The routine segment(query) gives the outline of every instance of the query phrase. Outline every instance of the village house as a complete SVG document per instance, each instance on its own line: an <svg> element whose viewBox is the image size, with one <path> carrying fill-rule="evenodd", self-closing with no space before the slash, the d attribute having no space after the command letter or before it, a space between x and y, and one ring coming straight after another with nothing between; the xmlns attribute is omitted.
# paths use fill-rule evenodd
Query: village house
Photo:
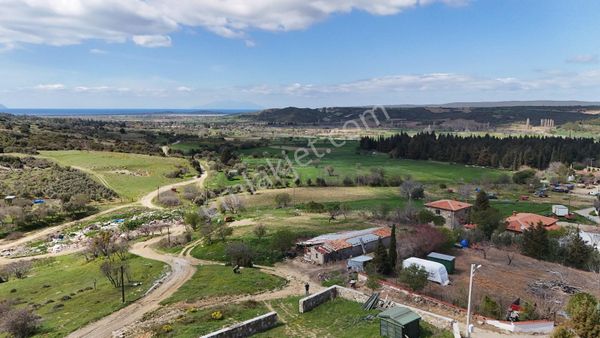
<svg viewBox="0 0 600 338"><path fill-rule="evenodd" d="M377 227L362 230L348 231L322 235L308 240L297 243L298 246L303 247L305 253L304 258L309 261L321 265L332 261L336 261L350 258L374 252L377 247L380 238L384 247L389 247L391 235L391 229L382 227Z"/></svg>
<svg viewBox="0 0 600 338"><path fill-rule="evenodd" d="M451 229L455 229L465 224L468 218L468 214L472 204L464 202L453 200L439 200L431 202L425 204L426 208L435 214L441 216L445 219L445 226Z"/></svg>
<svg viewBox="0 0 600 338"><path fill-rule="evenodd" d="M518 233L522 233L523 231L532 227L540 223L543 225L546 230L556 230L561 228L557 224L558 220L554 218L539 215L531 213L518 213L514 212L512 216L509 216L506 220L506 230Z"/></svg>

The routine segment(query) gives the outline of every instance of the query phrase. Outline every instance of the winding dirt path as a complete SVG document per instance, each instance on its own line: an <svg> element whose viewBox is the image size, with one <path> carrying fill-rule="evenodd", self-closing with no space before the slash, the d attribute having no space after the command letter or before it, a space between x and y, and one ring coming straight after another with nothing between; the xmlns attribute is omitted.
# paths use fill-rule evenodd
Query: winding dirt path
<svg viewBox="0 0 600 338"><path fill-rule="evenodd" d="M167 263L170 267L171 271L166 279L163 283L141 299L115 312L72 333L68 337L72 338L79 337L96 337L100 338L111 337L114 332L141 319L145 313L158 309L160 306L160 302L168 298L192 277L196 270L195 266L190 263L186 258L182 257L159 253L150 247L158 242L166 236L160 236L147 241L134 244L129 252L145 258Z"/></svg>
<svg viewBox="0 0 600 338"><path fill-rule="evenodd" d="M31 232L25 236L16 240L10 241L4 240L0 240L0 251L20 246L32 241L38 240L45 237L81 222L89 221L103 215L108 214L121 209L141 205L147 208L156 209L161 209L161 207L153 204L153 199L158 196L158 191L152 191L144 196L137 202L120 205L102 211L78 220L64 223L54 226ZM175 183L162 187L161 191L167 190L191 184L197 184L202 185L207 176L207 171L203 169L203 174L199 177L189 180ZM12 260L9 258L0 258L0 265L4 264ZM40 258L41 256L33 256L30 258ZM58 255L56 254L48 254L43 256Z"/></svg>

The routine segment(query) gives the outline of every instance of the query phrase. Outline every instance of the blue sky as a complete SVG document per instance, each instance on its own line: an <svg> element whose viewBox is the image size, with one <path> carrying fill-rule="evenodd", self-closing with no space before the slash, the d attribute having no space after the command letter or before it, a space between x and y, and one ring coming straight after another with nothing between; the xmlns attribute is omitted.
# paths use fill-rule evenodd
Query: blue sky
<svg viewBox="0 0 600 338"><path fill-rule="evenodd" d="M330 106L379 104L438 103L458 101L522 100L550 99L600 100L600 25L597 20L600 12L600 2L593 0L372 0L328 1L298 0L214 0L170 2L166 0L40 0L30 1L4 0L0 20L0 103L10 107L158 107L181 108L215 106L223 108L298 106Z"/></svg>

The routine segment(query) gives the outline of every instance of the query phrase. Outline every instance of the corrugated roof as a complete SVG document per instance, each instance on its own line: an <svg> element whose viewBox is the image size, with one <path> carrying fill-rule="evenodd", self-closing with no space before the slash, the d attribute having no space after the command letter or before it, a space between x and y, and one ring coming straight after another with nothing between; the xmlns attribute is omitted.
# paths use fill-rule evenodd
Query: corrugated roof
<svg viewBox="0 0 600 338"><path fill-rule="evenodd" d="M340 232L321 235L304 241L297 244L304 245L308 245L306 246L322 244L328 241L341 240L355 237L367 234L371 234L376 232L381 229L385 228L376 227L360 230L346 231Z"/></svg>
<svg viewBox="0 0 600 338"><path fill-rule="evenodd" d="M350 259L350 261L361 262L365 262L370 261L374 258L373 257L364 255L362 255Z"/></svg>
<svg viewBox="0 0 600 338"><path fill-rule="evenodd" d="M451 261L455 260L455 257L453 256L443 254L435 252L432 252L427 255L428 258L443 259L441 260Z"/></svg>
<svg viewBox="0 0 600 338"><path fill-rule="evenodd" d="M440 200L436 201L425 204L425 206L433 208L446 210L451 211L457 211L468 208L472 207L472 204L471 204L464 202L453 200Z"/></svg>
<svg viewBox="0 0 600 338"><path fill-rule="evenodd" d="M405 307L392 307L380 313L377 317L390 319L404 326L416 320L420 320L422 318L418 314Z"/></svg>
<svg viewBox="0 0 600 338"><path fill-rule="evenodd" d="M379 240L379 236L378 236L374 234L366 234L364 235L363 235L347 239L346 242L347 242L352 246L361 246L361 240L363 244L369 243L375 241Z"/></svg>

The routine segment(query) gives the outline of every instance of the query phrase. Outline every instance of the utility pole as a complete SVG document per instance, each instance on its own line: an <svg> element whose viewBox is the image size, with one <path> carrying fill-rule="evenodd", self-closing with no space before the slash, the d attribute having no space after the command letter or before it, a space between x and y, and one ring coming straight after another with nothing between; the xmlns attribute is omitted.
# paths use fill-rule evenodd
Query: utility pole
<svg viewBox="0 0 600 338"><path fill-rule="evenodd" d="M471 330L472 332L471 323L471 306L472 296L473 280L475 272L477 269L481 268L482 265L471 264L470 276L469 285L468 301L467 316L466 328L467 332L467 338L471 338Z"/></svg>
<svg viewBox="0 0 600 338"><path fill-rule="evenodd" d="M120 268L121 274L121 287L122 299L122 303L125 303L125 296L124 279L124 267L122 264Z"/></svg>

